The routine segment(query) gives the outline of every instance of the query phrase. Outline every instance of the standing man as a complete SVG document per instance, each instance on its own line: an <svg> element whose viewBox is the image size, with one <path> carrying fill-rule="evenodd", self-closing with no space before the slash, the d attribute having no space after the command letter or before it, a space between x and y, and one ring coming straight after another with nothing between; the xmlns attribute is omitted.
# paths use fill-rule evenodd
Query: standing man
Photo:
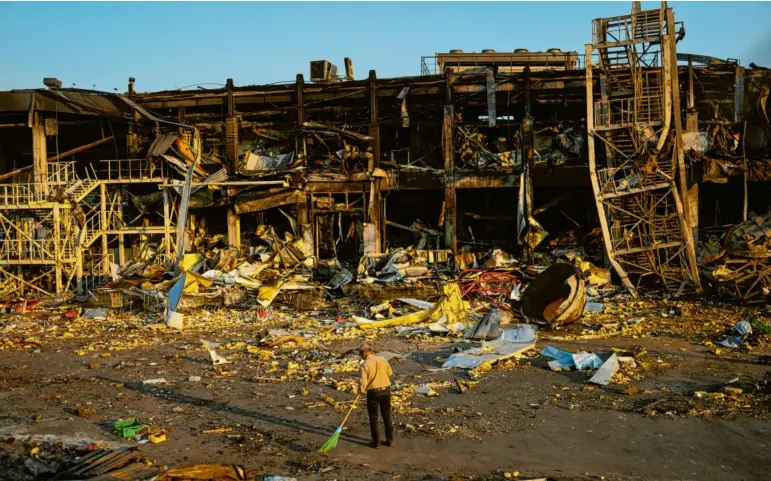
<svg viewBox="0 0 771 481"><path fill-rule="evenodd" d="M386 446L393 446L393 426L391 418L391 407L390 378L393 373L387 360L374 354L369 345L365 343L360 348L359 352L364 361L360 370L361 378L360 393L367 395L367 407L372 439L371 447L376 449L380 446L378 427L378 407L382 414L385 430L386 441L382 444Z"/></svg>

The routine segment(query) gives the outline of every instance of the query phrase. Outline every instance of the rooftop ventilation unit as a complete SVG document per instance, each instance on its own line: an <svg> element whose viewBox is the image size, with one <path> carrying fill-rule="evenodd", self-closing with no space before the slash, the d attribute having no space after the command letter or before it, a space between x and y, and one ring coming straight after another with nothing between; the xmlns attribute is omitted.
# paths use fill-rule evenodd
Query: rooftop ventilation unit
<svg viewBox="0 0 771 481"><path fill-rule="evenodd" d="M327 82L335 80L337 77L337 66L326 60L310 61L310 77L312 82Z"/></svg>
<svg viewBox="0 0 771 481"><path fill-rule="evenodd" d="M50 89L57 89L62 87L62 81L56 78L44 78L43 81L44 85Z"/></svg>

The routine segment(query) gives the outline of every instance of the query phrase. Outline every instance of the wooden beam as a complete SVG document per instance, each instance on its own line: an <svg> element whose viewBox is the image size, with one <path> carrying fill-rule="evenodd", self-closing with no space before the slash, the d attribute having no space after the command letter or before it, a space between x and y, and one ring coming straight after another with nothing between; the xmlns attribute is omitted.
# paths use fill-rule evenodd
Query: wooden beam
<svg viewBox="0 0 771 481"><path fill-rule="evenodd" d="M0 175L0 181L8 179L13 177L24 172L25 172L29 171L33 169L33 165L28 165L30 166L23 167L4 174ZM24 126L26 127L26 123Z"/></svg>

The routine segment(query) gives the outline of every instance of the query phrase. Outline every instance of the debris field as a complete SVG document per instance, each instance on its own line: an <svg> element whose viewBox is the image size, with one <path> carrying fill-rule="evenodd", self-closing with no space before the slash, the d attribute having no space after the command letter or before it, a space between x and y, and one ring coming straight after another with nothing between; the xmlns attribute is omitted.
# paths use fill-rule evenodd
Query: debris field
<svg viewBox="0 0 771 481"><path fill-rule="evenodd" d="M45 78L46 89L0 91L0 435L0 480L180 481L185 480L589 480L767 479L771 411L771 128L768 103L771 69L678 51L688 45L684 25L666 3L647 11L635 1L631 14L594 20L586 51L448 52L422 58L419 76L357 79L347 57L344 77L329 60L310 62L310 82L238 86L229 78L223 88L138 93L133 77L125 94L63 88L56 78ZM361 345L366 342L391 363L395 446L372 450L364 402L357 403ZM335 449L318 452L350 410Z"/></svg>

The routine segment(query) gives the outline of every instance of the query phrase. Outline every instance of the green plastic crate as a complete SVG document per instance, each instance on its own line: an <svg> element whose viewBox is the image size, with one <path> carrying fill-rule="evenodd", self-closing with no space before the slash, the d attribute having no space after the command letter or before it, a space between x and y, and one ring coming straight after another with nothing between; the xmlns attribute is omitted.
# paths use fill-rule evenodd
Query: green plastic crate
<svg viewBox="0 0 771 481"><path fill-rule="evenodd" d="M115 434L123 438L131 438L135 436L139 431L145 427L138 419L134 418L130 418L126 419L118 419L114 424L114 430Z"/></svg>

